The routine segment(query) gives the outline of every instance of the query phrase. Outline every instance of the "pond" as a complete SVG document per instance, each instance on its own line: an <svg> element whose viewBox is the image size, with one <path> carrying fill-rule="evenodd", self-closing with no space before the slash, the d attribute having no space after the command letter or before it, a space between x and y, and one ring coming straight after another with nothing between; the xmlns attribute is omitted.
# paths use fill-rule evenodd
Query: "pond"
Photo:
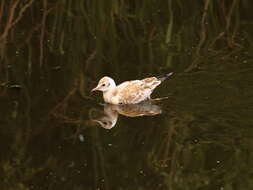
<svg viewBox="0 0 253 190"><path fill-rule="evenodd" d="M232 190L253 188L253 71L253 16L251 8L253 4L250 0L212 1L155 0L145 1L102 1L60 0L54 1L15 0L0 2L0 164L0 186L5 190L20 189L28 190L37 189L77 189L99 190L118 189L142 189L159 190L184 189ZM171 72L175 73L154 90L152 98L161 100L148 101L135 105L110 105L103 102L102 93L98 92L90 93L102 76L111 76L118 85L124 81L162 75Z"/></svg>

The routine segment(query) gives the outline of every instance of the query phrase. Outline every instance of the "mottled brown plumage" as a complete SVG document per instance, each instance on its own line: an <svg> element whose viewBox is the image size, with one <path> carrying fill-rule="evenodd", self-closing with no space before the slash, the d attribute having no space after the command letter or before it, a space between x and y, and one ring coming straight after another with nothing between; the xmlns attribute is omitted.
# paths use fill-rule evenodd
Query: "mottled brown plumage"
<svg viewBox="0 0 253 190"><path fill-rule="evenodd" d="M170 73L163 77L152 77L146 78L142 80L136 80L128 81L124 82L117 86L116 85L113 79L109 77L103 77L99 82L96 88L95 88L91 91L99 90L103 92L103 97L105 102L112 104L136 104L145 100L150 99L150 96L155 88L164 80L171 75L173 74L171 73Z"/></svg>

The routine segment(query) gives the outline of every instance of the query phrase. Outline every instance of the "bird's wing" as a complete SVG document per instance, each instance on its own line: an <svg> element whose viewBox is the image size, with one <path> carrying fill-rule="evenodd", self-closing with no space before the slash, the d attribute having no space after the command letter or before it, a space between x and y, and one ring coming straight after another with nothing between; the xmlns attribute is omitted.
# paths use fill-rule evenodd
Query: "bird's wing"
<svg viewBox="0 0 253 190"><path fill-rule="evenodd" d="M143 83L146 89L147 88L148 88L153 91L161 82L158 78L154 77L148 77L150 78L146 78L140 81L144 82Z"/></svg>
<svg viewBox="0 0 253 190"><path fill-rule="evenodd" d="M139 80L127 81L117 86L117 94L119 98L119 102L125 104L133 104L138 103L150 97L150 95L156 86L158 86L161 82L154 77L150 77L142 80Z"/></svg>

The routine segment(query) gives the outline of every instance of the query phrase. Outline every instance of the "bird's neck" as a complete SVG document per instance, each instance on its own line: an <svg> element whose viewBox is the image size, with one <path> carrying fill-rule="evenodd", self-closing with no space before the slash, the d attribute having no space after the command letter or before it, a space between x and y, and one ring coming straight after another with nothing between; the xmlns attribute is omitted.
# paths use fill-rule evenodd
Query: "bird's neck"
<svg viewBox="0 0 253 190"><path fill-rule="evenodd" d="M108 91L104 92L103 93L103 97L105 102L112 104L118 104L118 99L117 95L116 91L117 93L116 84L113 88L113 85Z"/></svg>

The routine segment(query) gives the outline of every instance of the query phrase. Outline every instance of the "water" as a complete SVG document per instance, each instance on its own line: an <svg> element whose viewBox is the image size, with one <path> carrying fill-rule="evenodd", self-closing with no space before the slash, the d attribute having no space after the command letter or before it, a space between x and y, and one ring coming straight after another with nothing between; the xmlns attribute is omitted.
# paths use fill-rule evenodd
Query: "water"
<svg viewBox="0 0 253 190"><path fill-rule="evenodd" d="M159 190L176 189L216 189L223 190L252 189L253 161L253 120L252 35L252 2L248 0L225 2L206 1L190 3L183 1L151 1L147 2L101 1L80 1L60 0L54 3L46 0L42 2L32 1L19 20L8 29L8 20L11 7L16 6L15 2L8 3L2 0L0 4L3 8L0 26L1 53L0 76L0 165L0 189L123 189L155 189ZM171 72L175 73L152 93L154 98L169 97L161 101L123 107L104 105L101 93L89 93L103 75L109 75L118 83L129 80ZM18 13L25 5L18 1L13 18L18 18ZM208 10L205 16L204 7Z"/></svg>

